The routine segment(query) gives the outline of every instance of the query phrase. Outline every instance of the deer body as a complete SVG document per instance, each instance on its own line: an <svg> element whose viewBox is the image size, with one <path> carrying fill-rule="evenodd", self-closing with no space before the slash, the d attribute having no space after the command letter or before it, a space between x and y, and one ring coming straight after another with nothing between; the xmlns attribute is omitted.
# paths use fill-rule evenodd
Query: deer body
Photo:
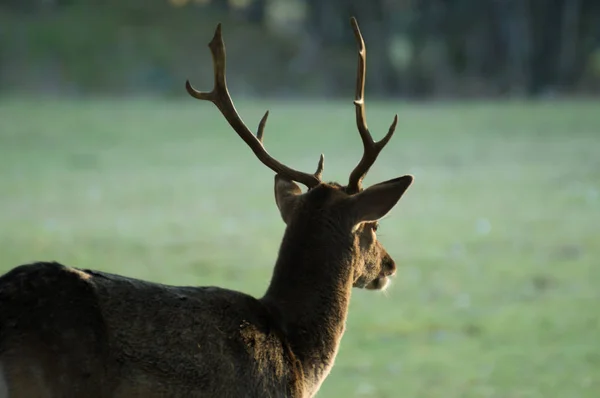
<svg viewBox="0 0 600 398"><path fill-rule="evenodd" d="M333 366L344 330L352 288L384 289L397 266L376 237L378 221L392 209L412 182L412 176L406 175L362 189L362 179L392 135L397 117L383 140L374 143L366 126L363 97L365 69L364 44L354 18L353 25L359 44L359 68L356 99L357 123L364 147L363 157L350 176L348 185L321 182L323 155L315 174L308 174L291 169L272 158L261 145L266 116L262 119L256 138L243 123L234 108L225 83L225 53L219 25L210 46L215 67L215 88L209 93L195 91L188 82L187 90L193 97L213 102L261 161L275 172L275 201L286 227L269 287L263 297L255 298L243 293L216 287L169 286L97 271L65 267L57 263L42 262L19 266L0 277L0 398L73 398L278 397L308 398L315 395ZM310 188L304 194L294 180Z"/></svg>
<svg viewBox="0 0 600 398"><path fill-rule="evenodd" d="M285 339L279 317L273 315L262 302L242 293L214 287L181 287L167 286L94 271L70 269L55 263L39 263L19 267L1 279L0 359L11 393L8 397L98 397L261 397L304 396L302 373Z"/></svg>
<svg viewBox="0 0 600 398"><path fill-rule="evenodd" d="M331 201L343 204L348 195L325 184L306 194L305 200L324 204L296 208L286 229L271 283L265 295L260 300L239 292L215 287L183 287L169 286L96 271L69 268L57 263L39 263L19 266L0 278L0 358L11 393L10 397L98 397L312 397L331 370L344 329L352 287L358 282L351 263L361 259L362 244L336 216L342 209L329 206ZM280 195L285 196L293 183L282 181ZM324 235L334 237L334 247L328 247ZM391 261L386 252L377 252L384 260Z"/></svg>

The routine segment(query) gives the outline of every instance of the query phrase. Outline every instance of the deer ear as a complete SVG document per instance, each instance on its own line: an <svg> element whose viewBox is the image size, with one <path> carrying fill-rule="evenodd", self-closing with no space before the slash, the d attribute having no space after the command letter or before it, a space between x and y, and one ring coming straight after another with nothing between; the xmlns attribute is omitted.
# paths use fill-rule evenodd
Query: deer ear
<svg viewBox="0 0 600 398"><path fill-rule="evenodd" d="M356 224L363 222L378 220L390 212L413 181L412 175L406 175L394 179L379 183L370 187L355 195L351 199Z"/></svg>
<svg viewBox="0 0 600 398"><path fill-rule="evenodd" d="M302 192L299 186L294 182L283 177L278 174L275 177L274 190L276 203L278 207L282 218L287 225L291 219L291 217Z"/></svg>

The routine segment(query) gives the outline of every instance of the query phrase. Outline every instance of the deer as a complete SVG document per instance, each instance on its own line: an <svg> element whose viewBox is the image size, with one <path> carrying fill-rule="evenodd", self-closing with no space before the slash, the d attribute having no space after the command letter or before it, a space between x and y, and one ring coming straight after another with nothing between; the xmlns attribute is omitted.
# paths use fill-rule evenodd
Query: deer
<svg viewBox="0 0 600 398"><path fill-rule="evenodd" d="M212 102L233 129L267 168L274 172L274 197L285 229L268 288L262 297L257 298L241 292L214 286L174 286L93 270L66 266L56 262L36 262L17 266L0 277L0 398L56 398L85 397L91 398L260 397L314 398L333 367L344 332L352 289L384 290L396 272L396 264L376 236L379 221L391 211L412 183L414 177L410 174L362 188L363 179L393 135L398 121L397 114L384 138L375 142L367 126L364 97L366 69L366 49L357 21L352 16L351 23L358 46L358 63L355 100L356 122L364 150L346 185L323 181L324 158L321 154L315 173L297 171L281 163L269 154L263 144L263 134L269 111L262 117L255 135L244 123L236 110L227 88L225 46L219 22L209 46L214 68L214 86L211 92L198 91L186 80L186 91L195 99ZM305 193L298 184L306 186Z"/></svg>

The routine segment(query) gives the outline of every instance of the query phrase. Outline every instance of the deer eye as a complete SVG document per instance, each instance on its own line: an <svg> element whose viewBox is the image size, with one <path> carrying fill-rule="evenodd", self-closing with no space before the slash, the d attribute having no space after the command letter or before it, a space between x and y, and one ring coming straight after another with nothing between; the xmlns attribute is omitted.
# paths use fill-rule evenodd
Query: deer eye
<svg viewBox="0 0 600 398"><path fill-rule="evenodd" d="M377 223L373 225L372 228L373 232L377 232L379 225L378 223Z"/></svg>

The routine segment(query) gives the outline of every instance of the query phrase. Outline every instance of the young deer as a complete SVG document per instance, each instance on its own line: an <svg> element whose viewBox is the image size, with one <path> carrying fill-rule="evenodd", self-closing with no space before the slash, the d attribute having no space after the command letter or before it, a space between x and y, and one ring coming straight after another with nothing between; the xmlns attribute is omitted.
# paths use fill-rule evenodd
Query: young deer
<svg viewBox="0 0 600 398"><path fill-rule="evenodd" d="M365 47L356 20L351 20L359 50L355 106L357 124L364 148L362 159L350 175L348 185L321 182L323 155L314 174L293 170L274 159L261 144L267 113L262 117L256 137L238 115L227 90L225 74L225 48L219 24L209 46L213 57L215 85L211 92L198 92L186 81L187 91L192 97L213 102L236 132L253 151L261 162L276 173L274 186L276 203L286 227L270 284L264 296L259 300L243 293L216 287L183 287L169 286L86 269L70 268L57 263L43 262L19 266L0 277L0 398L117 397L127 398L184 397L311 397L316 394L333 365L344 329L352 287L383 290L396 270L395 263L376 238L377 222L392 209L412 182L412 176L407 175L362 189L363 178L393 134L397 121L396 116L387 134L380 142L373 141L366 124L364 99ZM309 190L304 194L295 182L305 184Z"/></svg>

